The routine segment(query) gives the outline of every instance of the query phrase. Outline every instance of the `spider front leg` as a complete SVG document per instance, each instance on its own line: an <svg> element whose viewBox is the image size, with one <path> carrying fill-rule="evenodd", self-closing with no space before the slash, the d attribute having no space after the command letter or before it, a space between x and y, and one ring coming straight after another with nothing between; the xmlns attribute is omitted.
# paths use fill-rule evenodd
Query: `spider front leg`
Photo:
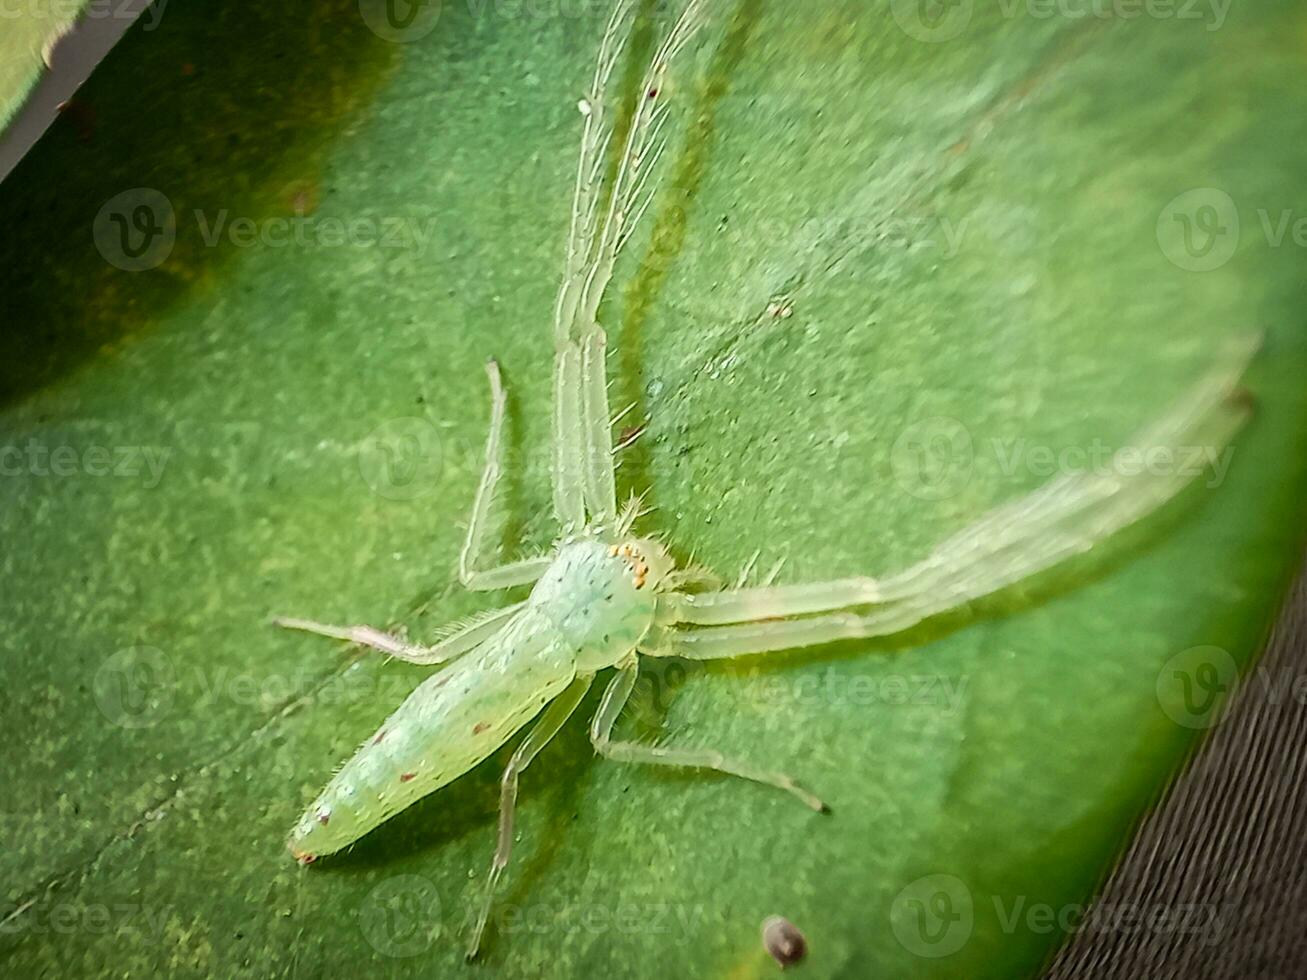
<svg viewBox="0 0 1307 980"><path fill-rule="evenodd" d="M1215 459L1250 416L1250 403L1238 382L1257 347L1257 338L1241 338L1221 364L1118 452L1115 464L1105 470L1070 471L1018 500L998 506L935 548L927 557L905 569L881 578L854 578L823 583L735 590L697 595L670 594L660 599L660 630L651 653L697 659L716 659L895 633L1047 569L1098 544L1161 507L1202 471L1200 467L1175 465L1158 467L1127 465L1127 459L1183 460L1202 450L1204 459Z"/></svg>
<svg viewBox="0 0 1307 980"><path fill-rule="evenodd" d="M628 42L638 5L632 0L619 0L608 22L590 91L578 106L585 120L578 163L563 278L555 309L554 435L553 482L555 512L566 533L587 525L610 525L617 517L611 426L605 365L606 335L597 322L599 308L613 274L615 261L651 202L658 180L651 176L667 143L662 134L669 107L666 77L671 62L707 20L706 0L691 0L655 54L636 95L635 110L607 200L602 192L609 145L614 136L613 117L606 93L620 53Z"/></svg>
<svg viewBox="0 0 1307 980"><path fill-rule="evenodd" d="M749 763L728 759L717 750L707 749L675 748L612 740L612 730L633 689L638 673L638 661L633 658L629 664L620 667L605 692L591 726L591 740L598 753L613 760L684 768L705 768L772 786L790 793L812 809L822 813L829 810L820 799L798 786L792 778L784 774L761 769Z"/></svg>
<svg viewBox="0 0 1307 980"><path fill-rule="evenodd" d="M584 458L586 496L593 523L610 524L617 515L615 479L611 433L611 421L606 370L607 335L598 324L592 324L581 343L581 360L582 406L585 429Z"/></svg>
<svg viewBox="0 0 1307 980"><path fill-rule="evenodd" d="M563 339L555 360L554 406L554 492L556 516L565 529L577 529L588 524L609 524L615 519L617 510L605 360L606 352L606 334L597 324L592 324L578 340Z"/></svg>
<svg viewBox="0 0 1307 980"><path fill-rule="evenodd" d="M458 571L460 582L469 589L480 591L496 590L533 583L548 568L551 559L546 556L527 559L484 570L476 568L484 550L484 533L493 501L495 489L501 474L501 436L506 404L506 394L502 384L497 362L492 359L485 364L492 391L492 416L487 441L485 466L477 489L464 543L460 552Z"/></svg>
<svg viewBox="0 0 1307 980"><path fill-rule="evenodd" d="M661 616L669 624L717 625L800 615L877 602L882 598L881 582L869 576L820 583L735 589L692 594L672 593L660 598Z"/></svg>
<svg viewBox="0 0 1307 980"><path fill-rule="evenodd" d="M272 625L359 644L380 651L400 660L421 665L434 665L446 663L476 647L504 626L526 603L516 603L479 619L434 645L424 646L411 644L402 638L367 625L338 626L290 617L276 617Z"/></svg>

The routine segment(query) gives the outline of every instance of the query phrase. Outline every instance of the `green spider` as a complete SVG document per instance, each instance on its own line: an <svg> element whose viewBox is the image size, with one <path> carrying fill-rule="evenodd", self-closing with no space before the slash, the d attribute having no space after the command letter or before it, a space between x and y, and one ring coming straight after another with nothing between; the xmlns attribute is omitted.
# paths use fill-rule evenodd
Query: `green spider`
<svg viewBox="0 0 1307 980"><path fill-rule="evenodd" d="M519 775L569 718L599 671L616 668L589 729L596 751L618 761L715 770L779 788L817 812L827 807L788 776L706 749L677 748L614 740L613 728L636 683L640 656L713 660L895 633L1018 581L1085 550L1156 509L1185 486L1193 474L1068 472L1023 498L998 506L909 567L881 577L700 592L704 573L679 567L658 539L633 533L639 506L617 507L605 362L606 336L595 318L618 256L657 188L650 176L665 145L662 133L671 106L665 83L669 66L706 20L707 0L690 0L646 72L606 208L601 205L605 155L613 131L605 92L635 18L635 0L619 0L603 35L591 92L578 104L584 121L565 271L555 313L553 504L561 532L550 553L490 569L478 568L499 468L505 394L495 361L487 365L493 401L486 459L459 562L459 580L470 590L492 590L535 584L527 600L477 618L434 645L418 646L369 626L336 627L299 619L278 619L279 625L365 645L414 664L449 665L424 681L342 767L292 829L290 850L302 863L339 850L484 760L543 710L539 721L513 754L503 775L498 843L468 950L469 960L478 951L500 877L509 861ZM1246 339L1162 417L1136 435L1127 450L1226 444L1247 418L1248 406L1237 385L1257 343Z"/></svg>

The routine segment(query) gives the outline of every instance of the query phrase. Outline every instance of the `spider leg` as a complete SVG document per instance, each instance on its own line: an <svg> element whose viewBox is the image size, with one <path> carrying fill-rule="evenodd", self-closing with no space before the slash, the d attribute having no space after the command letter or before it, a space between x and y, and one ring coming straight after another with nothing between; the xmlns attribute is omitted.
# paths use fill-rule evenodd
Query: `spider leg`
<svg viewBox="0 0 1307 980"><path fill-rule="evenodd" d="M498 631L526 603L517 603L475 620L435 644L428 646L411 644L402 638L367 625L336 626L290 617L276 617L272 625L359 644L411 663L429 665L445 663L472 649Z"/></svg>
<svg viewBox="0 0 1307 980"><path fill-rule="evenodd" d="M554 434L553 484L555 513L566 530L588 523L611 525L617 516L614 467L606 363L606 334L597 321L599 306L612 276L615 261L653 192L650 178L664 143L657 140L669 108L663 84L670 60L683 48L705 20L705 0L691 0L654 58L638 93L635 113L605 208L601 202L606 152L614 133L605 91L634 21L635 2L623 0L616 7L606 29L591 90L580 106L585 119L563 279L555 309Z"/></svg>
<svg viewBox="0 0 1307 980"><path fill-rule="evenodd" d="M610 436L597 423L608 424L603 331L591 322L580 334L575 327L588 265L602 233L600 202L605 154L613 135L606 92L613 71L629 39L636 6L634 0L622 0L615 7L605 29L590 90L580 106L585 119L577 170L563 280L555 308L555 343L553 441L553 490L555 515L566 531L584 526L587 506L600 514L615 514L615 492L604 493L613 483L611 462L606 460L607 478L595 459L600 446L609 451Z"/></svg>
<svg viewBox="0 0 1307 980"><path fill-rule="evenodd" d="M634 659L627 665L620 667L605 692L591 726L591 739L598 754L618 761L686 768L705 768L772 786L790 793L812 809L822 812L828 809L822 801L796 784L789 776L761 769L749 763L728 759L717 750L698 748L677 748L624 741L614 741L611 736L616 722L633 689L638 673L638 661Z"/></svg>
<svg viewBox="0 0 1307 980"><path fill-rule="evenodd" d="M501 779L501 798L497 847L487 880L485 892L466 957L469 961L477 955L489 916L497 884L510 858L513 841L513 822L519 775L562 727L589 688L593 674L577 675L568 687L561 692L545 711L540 720L518 747L508 764Z"/></svg>
<svg viewBox="0 0 1307 980"><path fill-rule="evenodd" d="M617 508L606 363L606 333L596 324L586 336L582 346L582 408L585 430L583 453L585 476L585 495L592 522L610 524L617 515Z"/></svg>
<svg viewBox="0 0 1307 980"><path fill-rule="evenodd" d="M1191 481L1198 471L1172 465L1162 470L1113 466L1105 472L1081 471L1064 474L1032 493L994 509L935 548L923 561L883 578L853 578L820 583L728 591L695 595L671 594L661 599L660 622L670 628L679 623L711 627L704 629L662 629L654 654L713 659L902 631L923 620L989 594L1088 549L1159 508ZM1168 412L1136 435L1124 451L1136 455L1158 449L1170 450L1169 459L1182 458L1182 448L1203 447L1210 455L1225 447L1250 416L1250 406L1237 384L1257 345L1245 340L1236 354L1187 392ZM859 613L849 609L871 605L871 610Z"/></svg>
<svg viewBox="0 0 1307 980"><path fill-rule="evenodd" d="M487 441L485 466L477 489L464 543L459 556L458 577L467 589L481 591L501 589L535 582L551 562L547 556L527 559L484 570L476 568L485 549L484 538L496 487L501 474L501 438L506 399L497 362L491 359L486 365L492 393L492 416Z"/></svg>
<svg viewBox="0 0 1307 980"><path fill-rule="evenodd" d="M567 341L555 356L553 435L553 490L555 515L565 531L578 529L585 525L585 485L582 408L581 350L576 344Z"/></svg>
<svg viewBox="0 0 1307 980"><path fill-rule="evenodd" d="M586 513L591 524L611 524L617 516L617 506L605 359L607 334L595 323L579 341L567 340L556 356L554 403L554 490L556 515L565 528L578 528L586 523Z"/></svg>

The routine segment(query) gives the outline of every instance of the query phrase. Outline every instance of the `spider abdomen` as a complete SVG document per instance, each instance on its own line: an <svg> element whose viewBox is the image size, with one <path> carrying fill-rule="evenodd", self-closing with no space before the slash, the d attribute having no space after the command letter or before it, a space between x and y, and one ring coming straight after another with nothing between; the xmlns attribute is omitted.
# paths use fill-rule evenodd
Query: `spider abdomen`
<svg viewBox="0 0 1307 980"><path fill-rule="evenodd" d="M426 679L355 753L335 775L293 828L289 844L296 858L305 863L346 846L393 815L472 768L511 737L574 679L575 660L550 623L527 610L474 652Z"/></svg>

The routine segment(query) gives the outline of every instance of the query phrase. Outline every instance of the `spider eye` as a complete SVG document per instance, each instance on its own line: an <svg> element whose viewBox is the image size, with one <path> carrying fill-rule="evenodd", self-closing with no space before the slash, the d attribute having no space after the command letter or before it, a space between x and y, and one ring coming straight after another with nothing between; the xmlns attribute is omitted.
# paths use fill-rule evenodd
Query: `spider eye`
<svg viewBox="0 0 1307 980"><path fill-rule="evenodd" d="M642 589L646 583L649 570L649 564L648 560L639 547L632 543L628 542L619 545L610 546L608 553L612 557L622 557L632 574L632 580L636 589Z"/></svg>

